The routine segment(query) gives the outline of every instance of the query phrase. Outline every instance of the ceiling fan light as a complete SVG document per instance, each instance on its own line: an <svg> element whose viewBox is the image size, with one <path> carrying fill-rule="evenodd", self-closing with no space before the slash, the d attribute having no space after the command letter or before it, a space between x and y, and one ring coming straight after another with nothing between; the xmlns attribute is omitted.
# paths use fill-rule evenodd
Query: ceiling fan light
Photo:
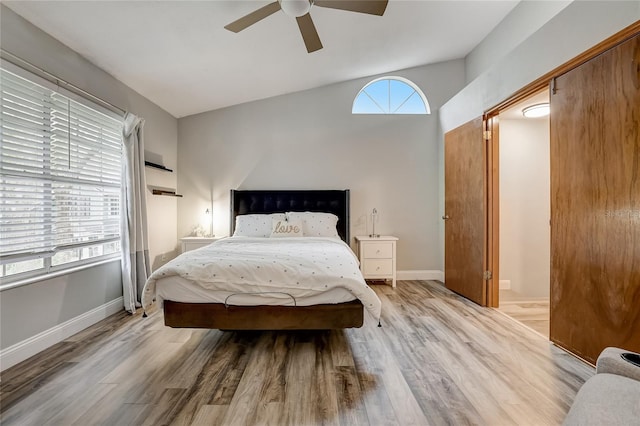
<svg viewBox="0 0 640 426"><path fill-rule="evenodd" d="M288 16L295 17L300 17L305 15L309 12L311 5L309 0L279 0L281 8Z"/></svg>
<svg viewBox="0 0 640 426"><path fill-rule="evenodd" d="M537 118L549 115L550 111L550 107L549 103L542 103L533 105L527 107L522 110L523 116L529 118Z"/></svg>

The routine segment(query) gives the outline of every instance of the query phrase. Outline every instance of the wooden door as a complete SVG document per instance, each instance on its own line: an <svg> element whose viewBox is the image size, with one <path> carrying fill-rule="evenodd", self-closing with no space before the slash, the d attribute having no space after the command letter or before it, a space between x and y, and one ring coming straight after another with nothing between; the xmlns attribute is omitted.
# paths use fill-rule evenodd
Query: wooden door
<svg viewBox="0 0 640 426"><path fill-rule="evenodd" d="M483 306L487 306L487 288L484 276L486 257L486 181L486 145L484 139L484 127L482 118L477 118L445 134L445 217L445 287Z"/></svg>
<svg viewBox="0 0 640 426"><path fill-rule="evenodd" d="M550 339L555 343L593 363L605 347L613 345L640 352L640 40L637 36L557 78L551 94L551 253L552 260L551 285Z"/></svg>

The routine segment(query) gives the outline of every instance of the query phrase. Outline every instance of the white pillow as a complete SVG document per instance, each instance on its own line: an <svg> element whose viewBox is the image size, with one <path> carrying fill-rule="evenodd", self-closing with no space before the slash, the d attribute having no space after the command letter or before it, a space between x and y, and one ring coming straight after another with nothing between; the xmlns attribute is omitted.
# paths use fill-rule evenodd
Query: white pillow
<svg viewBox="0 0 640 426"><path fill-rule="evenodd" d="M284 221L286 217L284 213L274 213L272 214L254 214L240 215L236 216L236 222L233 236L258 237L268 238L271 234L272 228L272 223L274 219Z"/></svg>
<svg viewBox="0 0 640 426"><path fill-rule="evenodd" d="M302 230L305 237L323 237L340 238L336 226L338 221L338 217L332 213L310 212L287 212L286 214L289 221L302 221Z"/></svg>
<svg viewBox="0 0 640 426"><path fill-rule="evenodd" d="M301 221L273 219L272 229L270 237L272 238L287 237L302 237L303 235L302 225Z"/></svg>

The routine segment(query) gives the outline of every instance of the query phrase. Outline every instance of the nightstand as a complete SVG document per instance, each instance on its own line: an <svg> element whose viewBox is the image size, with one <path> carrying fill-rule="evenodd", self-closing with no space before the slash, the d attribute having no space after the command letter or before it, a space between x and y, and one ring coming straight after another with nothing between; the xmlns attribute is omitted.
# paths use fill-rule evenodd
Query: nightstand
<svg viewBox="0 0 640 426"><path fill-rule="evenodd" d="M356 236L357 252L360 263L360 268L365 279L378 279L391 280L393 289L396 287L396 243L399 238L392 236L369 237L367 236Z"/></svg>
<svg viewBox="0 0 640 426"><path fill-rule="evenodd" d="M199 248L203 247L210 244L215 241L216 241L222 238L218 237L183 237L181 239L182 249L182 253Z"/></svg>

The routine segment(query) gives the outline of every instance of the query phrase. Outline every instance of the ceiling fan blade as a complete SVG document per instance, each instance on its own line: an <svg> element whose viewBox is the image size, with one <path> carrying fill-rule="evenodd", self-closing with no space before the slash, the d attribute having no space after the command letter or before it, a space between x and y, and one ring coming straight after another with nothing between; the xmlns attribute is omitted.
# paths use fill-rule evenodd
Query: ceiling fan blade
<svg viewBox="0 0 640 426"><path fill-rule="evenodd" d="M323 47L314 24L311 17L308 12L307 14L296 18L301 34L309 54L320 49Z"/></svg>
<svg viewBox="0 0 640 426"><path fill-rule="evenodd" d="M279 1L275 1L242 17L235 21L225 26L224 28L230 31L237 33L254 24L276 12L281 9Z"/></svg>
<svg viewBox="0 0 640 426"><path fill-rule="evenodd" d="M384 14L389 0L317 0L312 4L315 6L363 13L381 16Z"/></svg>

